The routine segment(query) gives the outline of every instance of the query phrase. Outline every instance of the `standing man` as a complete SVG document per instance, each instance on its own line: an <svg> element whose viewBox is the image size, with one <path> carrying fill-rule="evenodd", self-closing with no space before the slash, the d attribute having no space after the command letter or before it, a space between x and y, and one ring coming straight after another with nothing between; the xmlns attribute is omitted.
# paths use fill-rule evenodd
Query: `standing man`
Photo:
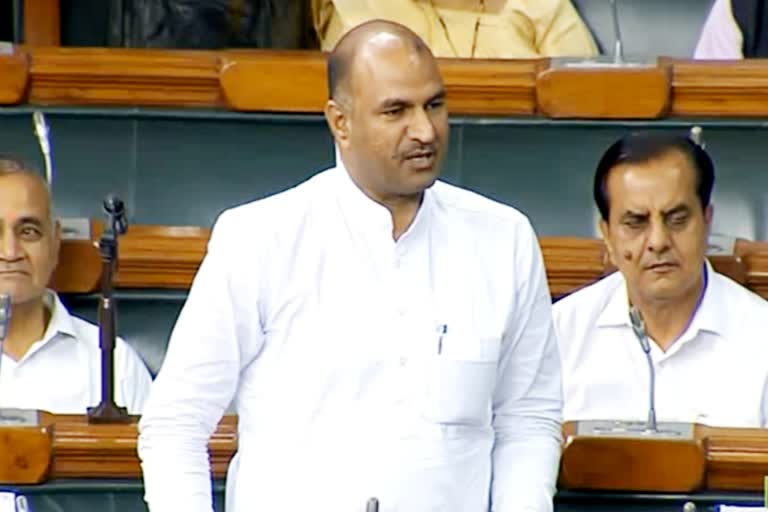
<svg viewBox="0 0 768 512"><path fill-rule="evenodd" d="M379 498L382 512L542 512L551 511L560 451L561 383L545 273L537 239L527 219L516 210L437 180L449 139L444 86L435 60L426 45L406 27L376 20L352 30L339 43L327 61L330 98L324 111L340 155L337 166L286 192L225 212L216 223L207 253L173 333L169 349L140 425L139 453L142 460L147 500L153 512L211 512L212 503L207 441L233 397L239 417L239 450L228 481L228 512L317 510L340 512L362 512L369 497Z"/></svg>

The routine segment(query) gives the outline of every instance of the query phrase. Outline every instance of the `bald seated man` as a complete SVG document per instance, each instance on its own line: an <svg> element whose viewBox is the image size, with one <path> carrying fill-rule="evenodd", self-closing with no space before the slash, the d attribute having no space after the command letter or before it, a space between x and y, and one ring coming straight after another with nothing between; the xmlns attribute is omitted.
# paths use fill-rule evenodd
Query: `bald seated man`
<svg viewBox="0 0 768 512"><path fill-rule="evenodd" d="M401 23L417 33L438 57L514 59L548 57L593 57L599 52L589 30L581 19L570 0L312 0L313 22L323 50L331 50L342 35L359 24L372 19L386 19Z"/></svg>
<svg viewBox="0 0 768 512"><path fill-rule="evenodd" d="M7 336L3 344L0 365L0 407L44 410L60 414L85 414L88 407L97 405L101 398L101 357L98 328L87 321L71 316L54 291L46 287L58 262L60 243L60 224L53 218L51 202L47 186L43 178L18 160L0 157L0 294L10 295L12 314ZM118 338L115 353L115 401L135 415L140 413L152 382L149 371L134 350L122 340Z"/></svg>
<svg viewBox="0 0 768 512"><path fill-rule="evenodd" d="M561 408L560 366L551 316L551 302L537 239L528 220L517 210L437 180L448 144L448 115L442 78L427 46L406 27L377 20L357 27L342 39L327 60L330 96L324 112L337 147L337 164L289 190L224 212L216 222L207 252L173 332L165 362L153 386L140 427L139 450L151 512L211 512L212 502L207 442L232 399L239 417L239 449L229 469L226 512L293 512L301 510L363 512L373 496L383 512L551 512L560 450Z"/></svg>

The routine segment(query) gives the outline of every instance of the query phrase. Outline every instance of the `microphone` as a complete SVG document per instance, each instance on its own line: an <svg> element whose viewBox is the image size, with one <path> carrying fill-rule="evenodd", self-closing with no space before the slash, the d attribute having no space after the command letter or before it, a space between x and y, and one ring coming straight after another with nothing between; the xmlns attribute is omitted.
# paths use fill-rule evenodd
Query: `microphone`
<svg viewBox="0 0 768 512"><path fill-rule="evenodd" d="M632 306L629 311L630 320L634 334L639 342L648 362L650 380L649 389L649 406L646 430L652 432L657 432L657 425L655 405L655 372L652 359L650 354L651 346L646 331L644 322L639 311L636 307Z"/></svg>
<svg viewBox="0 0 768 512"><path fill-rule="evenodd" d="M103 209L109 216L112 222L113 227L116 231L115 235L125 234L128 228L128 224L125 211L124 203L119 197L114 194L110 194L103 200Z"/></svg>
<svg viewBox="0 0 768 512"><path fill-rule="evenodd" d="M614 50L614 64L620 65L624 63L623 46L623 42L620 27L618 11L617 0L610 0L615 43Z"/></svg>
<svg viewBox="0 0 768 512"><path fill-rule="evenodd" d="M36 136L45 161L46 181L50 190L52 190L54 175L53 163L51 155L51 150L49 136L49 128L43 113L39 111L35 111L33 114L33 120Z"/></svg>

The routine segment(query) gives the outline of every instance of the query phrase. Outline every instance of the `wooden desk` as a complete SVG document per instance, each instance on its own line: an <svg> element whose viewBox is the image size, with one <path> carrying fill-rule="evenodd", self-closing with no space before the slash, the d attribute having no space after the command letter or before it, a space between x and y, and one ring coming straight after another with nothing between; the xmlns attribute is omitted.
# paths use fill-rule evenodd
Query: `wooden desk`
<svg viewBox="0 0 768 512"><path fill-rule="evenodd" d="M16 50L30 61L24 97L0 100L7 104L22 102L34 105L84 105L202 107L248 111L321 113L326 97L325 56L317 51L230 50L211 51L105 48L69 48L37 46L21 46ZM608 119L622 111L622 117L658 118L666 116L703 116L768 117L768 60L735 61L727 64L716 62L695 62L661 59L649 80L635 79L636 70L615 70L610 72L611 83L621 84L622 95L613 94L616 86L604 91L605 99L581 93L585 84L602 82L600 72L585 82L583 69L562 69L557 72L559 90L571 91L567 98L552 102L551 81L545 78L551 67L549 59L521 60L439 59L452 114L538 116L544 113L557 117L577 114L579 118ZM664 92L651 107L642 110L632 105L633 99L651 90ZM0 91L8 88L0 75ZM26 0L31 4L47 0ZM658 82L669 81L669 88ZM606 100L613 106L606 110Z"/></svg>

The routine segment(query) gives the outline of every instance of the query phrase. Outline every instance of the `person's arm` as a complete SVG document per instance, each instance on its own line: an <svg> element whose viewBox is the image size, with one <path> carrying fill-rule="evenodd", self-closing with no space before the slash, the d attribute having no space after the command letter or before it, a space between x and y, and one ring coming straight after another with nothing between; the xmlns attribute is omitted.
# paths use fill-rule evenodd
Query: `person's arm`
<svg viewBox="0 0 768 512"><path fill-rule="evenodd" d="M593 57L598 53L596 44L589 30L572 4L570 0L525 0L524 4L535 27L536 40L535 45L539 54L545 57Z"/></svg>
<svg viewBox="0 0 768 512"><path fill-rule="evenodd" d="M131 346L122 339L117 337L115 351L115 374L117 403L127 408L129 414L141 414L148 395L152 380L149 371L141 358Z"/></svg>
<svg viewBox="0 0 768 512"><path fill-rule="evenodd" d="M163 365L153 385L140 422L138 450L143 470L146 500L152 512L209 512L213 511L208 441L236 391L241 368L256 356L263 340L256 299L258 285L249 273L259 262L253 261L243 264L251 255L245 256L244 242L235 222L225 212L217 223L208 246L208 252L195 278L187 300L173 331Z"/></svg>
<svg viewBox="0 0 768 512"><path fill-rule="evenodd" d="M743 58L742 48L743 44L743 36L734 18L730 0L716 0L703 27L694 55L695 59L731 60Z"/></svg>
<svg viewBox="0 0 768 512"><path fill-rule="evenodd" d="M500 356L497 384L494 397L494 417L495 443L493 453L492 512L549 512L553 510L553 498L556 487L561 445L562 392L560 364L551 314L551 303L542 256L533 229L526 223L518 228L516 235L517 250L513 270L522 280L515 292L514 309L510 314Z"/></svg>

